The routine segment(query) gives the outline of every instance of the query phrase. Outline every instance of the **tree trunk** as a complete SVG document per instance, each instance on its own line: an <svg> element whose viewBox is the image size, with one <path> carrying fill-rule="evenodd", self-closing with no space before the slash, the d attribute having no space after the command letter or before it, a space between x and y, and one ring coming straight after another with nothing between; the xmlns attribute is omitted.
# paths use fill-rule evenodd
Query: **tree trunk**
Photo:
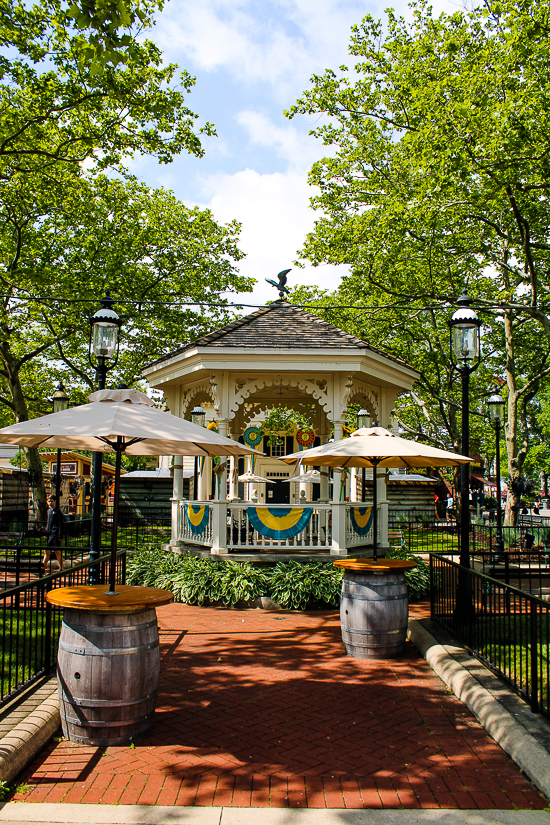
<svg viewBox="0 0 550 825"><path fill-rule="evenodd" d="M505 512L505 525L516 526L520 497L513 489L513 482L520 478L528 446L524 439L520 449L518 451L518 425L519 421L518 408L520 400L520 394L517 390L515 357L513 335L513 314L509 309L505 314L506 373L508 390L507 421L505 428L505 433L508 462L508 491Z"/></svg>

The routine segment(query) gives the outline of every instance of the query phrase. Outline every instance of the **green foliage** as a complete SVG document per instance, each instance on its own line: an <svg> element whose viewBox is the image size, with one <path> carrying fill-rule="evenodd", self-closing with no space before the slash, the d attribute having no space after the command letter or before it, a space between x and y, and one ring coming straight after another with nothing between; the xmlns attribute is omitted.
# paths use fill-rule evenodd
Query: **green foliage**
<svg viewBox="0 0 550 825"><path fill-rule="evenodd" d="M339 604L343 573L330 564L317 563L303 564L291 560L285 563L279 562L268 575L269 596L284 609L303 610L315 606L324 605L335 607Z"/></svg>
<svg viewBox="0 0 550 825"><path fill-rule="evenodd" d="M493 439L481 409L491 387L506 385L508 476L518 478L533 438L533 399L547 380L550 322L547 297L550 286L550 198L550 157L548 150L550 43L548 36L548 2L508 0L480 4L435 18L426 0L412 3L413 19L408 22L389 9L385 24L368 16L351 32L350 55L355 64L312 77L312 85L288 114L312 114L318 125L313 132L331 151L311 169L310 182L317 188L312 203L321 215L302 252L312 263L345 263L352 267L335 296L313 291L320 306L338 302L353 308L339 313L327 307L322 316L331 321L336 313L343 327L409 363L421 373L414 393L398 402L398 417L405 430L429 442L457 448L460 442L460 383L450 364L447 323L450 305L466 285L480 308L484 331L483 362L472 378L472 445L479 443L482 455L494 456ZM306 298L304 291L294 290L291 299ZM541 460L548 461L548 451L541 451Z"/></svg>
<svg viewBox="0 0 550 825"><path fill-rule="evenodd" d="M11 791L9 784L5 781L4 780L0 780L0 800L3 800Z"/></svg>
<svg viewBox="0 0 550 825"><path fill-rule="evenodd" d="M405 578L407 583L410 600L423 598L430 593L430 580L429 565L423 559L404 548L392 548L387 554L387 558L393 558L398 559L415 561L416 565L414 569L405 572Z"/></svg>
<svg viewBox="0 0 550 825"><path fill-rule="evenodd" d="M280 563L266 571L247 563L171 554L154 548L145 548L140 550L128 560L127 583L134 585L154 586L169 590L173 593L176 600L188 604L222 603L227 606L243 602L249 602L261 596L268 596L286 609L304 610L308 607L335 606L339 604L342 575L332 564L301 564L297 562Z"/></svg>
<svg viewBox="0 0 550 825"><path fill-rule="evenodd" d="M267 414L260 428L263 435L269 436L269 443L274 443L281 434L288 435L293 433L294 429L309 429L313 426L311 420L312 410L307 410L307 413L301 410L282 406L278 406L272 408Z"/></svg>

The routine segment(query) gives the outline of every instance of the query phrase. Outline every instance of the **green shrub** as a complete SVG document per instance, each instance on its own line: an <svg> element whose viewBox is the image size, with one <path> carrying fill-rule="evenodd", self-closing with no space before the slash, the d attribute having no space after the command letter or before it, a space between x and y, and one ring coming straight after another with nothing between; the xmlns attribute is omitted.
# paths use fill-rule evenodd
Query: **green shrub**
<svg viewBox="0 0 550 825"><path fill-rule="evenodd" d="M405 572L405 578L407 583L409 595L409 599L419 599L429 594L430 588L430 578L429 565L422 559L408 550L403 548L392 548L387 554L387 558L392 558L415 561L416 565L414 569Z"/></svg>
<svg viewBox="0 0 550 825"><path fill-rule="evenodd" d="M267 575L267 582L270 598L286 609L303 610L308 607L319 606L328 606L335 607L339 605L343 573L337 569L330 563L314 563L304 564L291 560L285 563L279 562Z"/></svg>
<svg viewBox="0 0 550 825"><path fill-rule="evenodd" d="M235 604L241 600L250 601L265 593L265 573L248 563L240 564L236 562L174 554L157 549L144 547L137 552L128 560L127 575L127 582L132 585L154 586L172 591L177 602L200 605L206 602L221 602L226 605Z"/></svg>
<svg viewBox="0 0 550 825"><path fill-rule="evenodd" d="M230 561L187 556L176 572L170 571L157 579L157 586L173 591L176 600L184 603L201 605L207 602L220 602L226 606L233 605L241 601L251 601L265 593L265 573L247 562L241 563Z"/></svg>
<svg viewBox="0 0 550 825"><path fill-rule="evenodd" d="M339 602L342 574L330 564L301 564L297 562L280 563L270 570L264 571L247 562L243 563L225 560L178 555L151 548L142 548L128 560L127 580L129 584L160 587L171 591L178 602L199 605L211 602L220 602L226 606L243 601L252 601L256 598L267 595L287 609L304 609L308 605L337 606Z"/></svg>
<svg viewBox="0 0 550 825"><path fill-rule="evenodd" d="M158 586L157 582L160 576L176 571L184 558L151 546L144 546L137 551L128 559L126 580L129 585L138 585L151 587Z"/></svg>
<svg viewBox="0 0 550 825"><path fill-rule="evenodd" d="M248 563L172 554L155 548L142 548L128 560L127 583L134 585L154 586L173 592L176 601L192 605L201 605L214 602L229 606L243 601L250 602L261 596L268 596L283 608L291 610L303 610L314 607L335 607L339 605L343 572L330 563L301 563L296 561L280 562L271 569L263 570ZM429 592L429 566L421 559L405 549L396 548L389 553L389 557L416 561L417 567L405 573L410 599L421 598Z"/></svg>

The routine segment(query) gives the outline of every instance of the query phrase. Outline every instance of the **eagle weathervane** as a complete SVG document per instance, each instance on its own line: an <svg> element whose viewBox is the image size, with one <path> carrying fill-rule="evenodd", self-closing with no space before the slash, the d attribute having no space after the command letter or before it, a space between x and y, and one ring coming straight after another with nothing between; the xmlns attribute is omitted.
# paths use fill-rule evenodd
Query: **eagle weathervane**
<svg viewBox="0 0 550 825"><path fill-rule="evenodd" d="M285 294L289 294L289 290L286 286L287 279L287 275L292 269L287 269L278 273L277 277L278 279L278 284L276 281L269 279L265 279L267 283L273 286L279 290L279 299L283 301Z"/></svg>

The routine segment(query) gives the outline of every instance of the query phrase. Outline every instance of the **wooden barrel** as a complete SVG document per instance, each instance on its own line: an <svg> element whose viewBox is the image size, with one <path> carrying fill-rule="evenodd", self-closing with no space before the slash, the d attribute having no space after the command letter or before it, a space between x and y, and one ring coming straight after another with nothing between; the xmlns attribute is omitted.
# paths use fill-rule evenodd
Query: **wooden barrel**
<svg viewBox="0 0 550 825"><path fill-rule="evenodd" d="M127 613L121 612L102 613L74 608L65 608L59 644L58 663L58 687L63 735L74 742L96 746L107 746L129 743L147 734L152 725L159 678L159 644L156 611L152 608Z"/></svg>
<svg viewBox="0 0 550 825"><path fill-rule="evenodd" d="M402 654L405 645L408 622L408 595L404 572L400 570L388 570L383 573L347 569L343 578L340 610L342 639L348 654L357 658L392 658Z"/></svg>

